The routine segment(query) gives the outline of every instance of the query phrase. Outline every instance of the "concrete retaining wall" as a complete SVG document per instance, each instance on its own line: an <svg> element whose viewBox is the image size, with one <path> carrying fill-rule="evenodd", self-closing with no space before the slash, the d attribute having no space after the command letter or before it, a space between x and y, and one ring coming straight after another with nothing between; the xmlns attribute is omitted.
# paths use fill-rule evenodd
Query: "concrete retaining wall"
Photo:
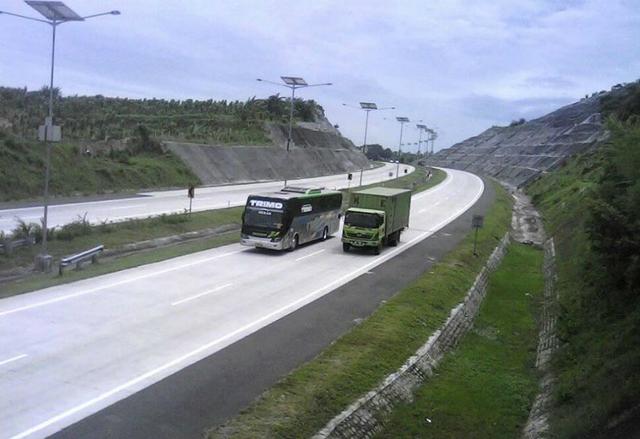
<svg viewBox="0 0 640 439"><path fill-rule="evenodd" d="M540 328L536 362L536 366L542 373L540 384L540 390L535 400L524 428L522 437L526 439L536 439L546 437L549 429L549 406L552 395L554 380L549 364L550 357L559 345L555 330L557 318L558 297L555 286L557 281L555 262L556 255L553 237L544 243L544 277L545 281L543 310Z"/></svg>
<svg viewBox="0 0 640 439"><path fill-rule="evenodd" d="M352 172L364 167L368 169L370 165L366 157L359 151L340 148L293 148L287 156L286 150L280 147L258 146L215 146L189 143L165 142L166 146L183 160L199 178L203 185L209 185L258 181L302 178Z"/></svg>
<svg viewBox="0 0 640 439"><path fill-rule="evenodd" d="M361 398L332 420L319 432L314 437L315 439L334 438L370 438L381 430L384 420L397 403L412 401L414 392L432 375L434 369L445 354L458 343L461 338L471 327L486 293L488 275L497 268L505 253L511 236L507 233L493 252L486 264L476 278L474 283L467 293L463 302L456 306L443 326L431 336L427 342L396 372L388 376L378 387Z"/></svg>

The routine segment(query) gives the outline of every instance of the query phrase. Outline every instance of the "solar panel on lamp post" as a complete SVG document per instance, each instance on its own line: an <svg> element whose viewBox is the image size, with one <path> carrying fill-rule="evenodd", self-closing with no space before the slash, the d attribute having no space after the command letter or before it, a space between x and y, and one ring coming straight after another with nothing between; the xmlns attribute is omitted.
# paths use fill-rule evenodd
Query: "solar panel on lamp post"
<svg viewBox="0 0 640 439"><path fill-rule="evenodd" d="M281 78L284 84L273 81L258 78L257 81L284 87L291 89L290 113L289 118L288 134L286 147L287 159L287 169L288 166L290 146L292 139L292 131L294 107L295 90L299 88L315 87L320 86L329 86L333 83L326 83L308 84L303 78L299 77L281 76ZM287 178L285 176L284 185L286 186L287 182Z"/></svg>
<svg viewBox="0 0 640 439"><path fill-rule="evenodd" d="M362 150L363 154L366 154L369 113L370 111L375 110L380 110L395 109L395 107L377 107L376 103L370 102L360 102L360 109L365 111L366 114L365 121L364 142L363 143ZM364 163L360 171L360 179L359 184L361 187L363 183L363 179ZM352 108L359 108L347 104L343 103L343 105Z"/></svg>
<svg viewBox="0 0 640 439"><path fill-rule="evenodd" d="M398 149L398 156L396 174L396 179L399 178L399 169L401 154L401 150L403 131L403 127L404 123L406 123L410 122L409 118L405 117L396 117L396 120L401 123L400 137Z"/></svg>
<svg viewBox="0 0 640 439"><path fill-rule="evenodd" d="M87 19L105 15L120 15L119 11L115 10L86 16L81 16L60 1L38 1L26 0L25 3L42 15L45 19L31 17L4 11L0 11L0 13L25 19L49 24L52 28L52 43L48 111L48 116L45 120L42 132L42 140L46 143L45 176L43 200L44 213L42 223L42 246L41 253L36 256L36 269L47 272L51 270L51 257L48 253L48 215L49 193L50 167L52 142L60 140L56 132L60 129L53 124L53 91L56 35L56 30L58 25L74 21L79 22Z"/></svg>

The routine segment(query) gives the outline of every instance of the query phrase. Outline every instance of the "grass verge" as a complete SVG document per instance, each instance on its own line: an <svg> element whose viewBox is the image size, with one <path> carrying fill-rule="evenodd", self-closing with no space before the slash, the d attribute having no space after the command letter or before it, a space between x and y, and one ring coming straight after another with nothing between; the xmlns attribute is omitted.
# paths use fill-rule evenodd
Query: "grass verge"
<svg viewBox="0 0 640 439"><path fill-rule="evenodd" d="M479 257L473 257L473 238L470 234L442 261L408 287L402 290L362 323L340 338L317 357L294 371L268 390L249 407L226 424L208 432L208 437L262 438L267 437L280 438L309 437L323 427L325 423L374 386L384 377L399 367L447 318L451 309L463 298L481 267L509 227L511 216L511 199L502 188L496 185L496 202L485 217L485 228L478 234Z"/></svg>
<svg viewBox="0 0 640 439"><path fill-rule="evenodd" d="M537 390L537 375L535 367L537 332L535 319L544 285L542 270L542 250L514 242L510 247L500 267L490 277L488 292L472 330L466 335L457 349L443 360L434 377L419 389L412 404L399 406L393 413L380 438L434 437L439 438L511 438L518 437L527 418L530 407Z"/></svg>

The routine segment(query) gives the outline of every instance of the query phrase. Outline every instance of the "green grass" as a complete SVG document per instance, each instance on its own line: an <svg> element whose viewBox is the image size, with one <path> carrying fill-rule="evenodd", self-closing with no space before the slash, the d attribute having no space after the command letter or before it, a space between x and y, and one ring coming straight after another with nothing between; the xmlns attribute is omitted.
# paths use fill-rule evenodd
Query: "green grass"
<svg viewBox="0 0 640 439"><path fill-rule="evenodd" d="M88 195L148 188L171 187L187 187L190 183L197 184L199 180L178 157L169 152L162 154L141 154L128 157L123 153L111 158L107 155L96 157L88 157L78 153L79 147L67 144L57 144L52 148L50 189L52 196ZM43 190L45 159L45 149L41 143L20 141L9 135L0 133L0 201L7 201L40 197Z"/></svg>
<svg viewBox="0 0 640 439"><path fill-rule="evenodd" d="M145 219L139 219L118 223L88 227L89 233L75 236L68 240L56 239L49 241L49 253L57 260L63 256L72 254L102 244L108 249L117 249L129 243L185 233L228 224L241 225L242 207L196 212L189 215L185 214L167 215ZM98 268L89 267L81 272L67 271L62 278L55 275L39 275L25 280L3 284L0 296L4 297L49 286L119 270L196 251L237 242L239 238L239 232L231 232L219 238L203 240L193 244L181 244L173 250L164 249L146 251L144 256L134 255L103 264ZM10 255L0 254L0 269L4 270L31 264L41 248L37 245L30 248L23 248Z"/></svg>
<svg viewBox="0 0 640 439"><path fill-rule="evenodd" d="M3 284L0 293L0 298L8 297L14 295L72 282L118 271L164 260L238 242L238 232L230 232L213 237L192 241L137 253L107 261L101 261L97 264L87 265L82 271L66 270L63 276L39 274L22 280Z"/></svg>
<svg viewBox="0 0 640 439"><path fill-rule="evenodd" d="M618 437L606 432L606 426L611 420L637 404L640 393L640 341L639 334L640 311L636 301L628 300L621 307L626 311L607 316L602 314L605 307L600 305L615 292L597 290L585 280L592 253L592 248L585 226L599 181L609 160L603 150L573 158L565 167L543 177L527 190L543 215L547 231L554 236L557 256L559 307L558 335L562 346L554 356L552 365L556 380L550 422L553 437L571 438L594 437ZM591 267L597 271L603 268Z"/></svg>
<svg viewBox="0 0 640 439"><path fill-rule="evenodd" d="M403 364L447 318L451 309L463 298L481 267L509 227L511 216L511 199L502 188L496 186L497 200L485 218L485 227L479 235L479 257L473 257L473 238L470 234L442 261L408 287L399 292L362 323L340 338L317 357L294 371L266 392L248 408L225 425L208 433L208 438L223 437L250 438L286 438L309 437L356 399L377 385L380 380Z"/></svg>
<svg viewBox="0 0 640 439"><path fill-rule="evenodd" d="M423 437L446 438L518 438L537 390L537 376L535 366L537 335L535 317L543 289L542 250L520 244L512 244L500 267L490 278L488 292L472 331L466 335L457 349L445 358L437 369L434 377L426 382L417 392L413 403L399 406L395 409L380 438L410 438Z"/></svg>

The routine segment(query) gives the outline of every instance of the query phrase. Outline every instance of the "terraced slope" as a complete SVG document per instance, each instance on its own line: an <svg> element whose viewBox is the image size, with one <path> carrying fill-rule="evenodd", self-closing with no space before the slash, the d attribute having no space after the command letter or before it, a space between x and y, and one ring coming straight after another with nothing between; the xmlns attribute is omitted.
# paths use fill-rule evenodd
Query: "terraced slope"
<svg viewBox="0 0 640 439"><path fill-rule="evenodd" d="M618 88L608 93L602 92L559 109L542 117L527 122L506 127L492 127L480 134L438 152L431 161L432 164L466 170L492 176L515 186L522 186L531 181L541 174L558 167L569 157L592 149L608 138L601 114L601 100L611 93L618 93Z"/></svg>

